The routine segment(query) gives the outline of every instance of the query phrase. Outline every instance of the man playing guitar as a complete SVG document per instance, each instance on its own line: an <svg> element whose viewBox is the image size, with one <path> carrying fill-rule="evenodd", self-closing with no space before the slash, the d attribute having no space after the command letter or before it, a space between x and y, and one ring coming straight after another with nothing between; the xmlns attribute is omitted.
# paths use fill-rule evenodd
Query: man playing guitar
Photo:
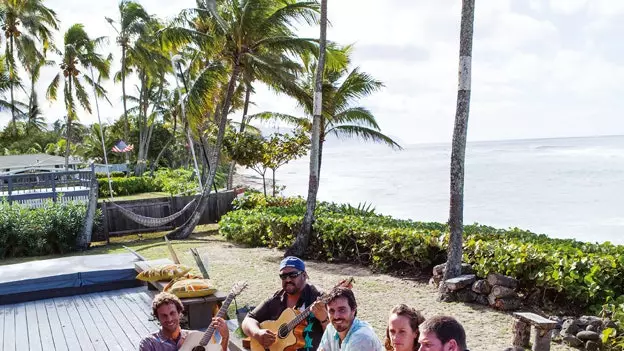
<svg viewBox="0 0 624 351"><path fill-rule="evenodd" d="M273 296L267 299L246 316L242 324L242 328L245 334L259 342L263 347L268 348L276 341L276 332L260 328L260 323L269 320L277 320L283 311L290 307L301 311L310 306L312 312L307 318L307 325L302 333L306 344L298 351L313 351L317 350L325 328L329 323L328 315L325 304L316 299L322 294L312 285L307 282L308 277L302 260L292 255L283 259L280 264L279 275L282 285L282 289L277 291Z"/></svg>
<svg viewBox="0 0 624 351"><path fill-rule="evenodd" d="M139 351L176 351L182 346L189 331L180 328L180 320L183 310L183 304L177 296L166 292L163 292L155 296L152 305L152 310L153 314L158 320L162 327L159 331L151 334L143 338L139 345ZM218 331L221 336L221 347L222 351L227 351L229 336L229 331L225 322L222 318L213 318L212 325Z"/></svg>

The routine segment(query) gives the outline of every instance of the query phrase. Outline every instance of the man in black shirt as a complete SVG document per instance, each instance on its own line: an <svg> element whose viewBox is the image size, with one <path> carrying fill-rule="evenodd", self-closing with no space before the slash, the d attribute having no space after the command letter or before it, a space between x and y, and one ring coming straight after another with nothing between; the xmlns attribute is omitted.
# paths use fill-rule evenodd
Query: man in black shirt
<svg viewBox="0 0 624 351"><path fill-rule="evenodd" d="M307 325L302 333L306 345L298 350L303 351L315 351L318 347L325 328L329 322L325 304L316 300L321 294L314 286L307 283L308 278L303 260L290 256L283 259L280 264L279 276L282 283L282 289L278 291L271 297L267 299L246 316L242 324L242 328L245 334L256 340L263 346L267 348L276 341L275 331L260 328L260 323L269 320L277 320L285 309L291 308L302 311L311 305L312 312L306 319Z"/></svg>

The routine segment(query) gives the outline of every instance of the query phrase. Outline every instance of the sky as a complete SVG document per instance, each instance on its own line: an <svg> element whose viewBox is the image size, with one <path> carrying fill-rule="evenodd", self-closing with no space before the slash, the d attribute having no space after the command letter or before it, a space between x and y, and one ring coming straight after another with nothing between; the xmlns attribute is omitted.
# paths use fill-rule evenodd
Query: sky
<svg viewBox="0 0 624 351"><path fill-rule="evenodd" d="M620 40L624 29L624 0L476 0L472 70L472 95L468 133L469 141L624 134L624 83L624 46ZM352 63L384 83L384 88L360 102L372 110L384 132L407 144L451 141L456 101L461 0L328 0L328 16L332 26L328 30L328 39L343 44L354 44ZM61 23L61 32L57 36L57 42L62 43L62 33L74 23L83 23L91 37L108 36L112 44L102 50L114 54L113 70L118 71L120 52L114 41L116 34L103 17L118 18L118 2L113 0L88 1L88 5L82 0L49 0L45 3L57 12ZM250 112L270 111L302 115L295 103L289 97L277 95L258 84ZM182 9L194 6L195 0L139 0L148 12L162 18L172 18ZM38 87L43 114L51 122L65 115L62 100L50 103L45 98L45 89L56 73L52 67L44 70ZM100 102L102 120L110 122L122 115L121 86L111 82L106 84L112 104ZM318 27L300 27L300 36L318 37ZM79 114L82 123L97 122L97 115ZM1 113L0 125L7 125L10 115Z"/></svg>

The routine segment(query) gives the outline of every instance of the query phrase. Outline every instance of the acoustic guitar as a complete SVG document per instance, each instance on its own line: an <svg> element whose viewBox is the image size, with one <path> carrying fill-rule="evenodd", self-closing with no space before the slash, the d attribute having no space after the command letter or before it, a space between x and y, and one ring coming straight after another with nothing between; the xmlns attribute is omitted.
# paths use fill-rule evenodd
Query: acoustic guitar
<svg viewBox="0 0 624 351"><path fill-rule="evenodd" d="M209 344L215 330L211 324L205 332L195 331L189 333L179 351L221 351L221 344ZM216 316L222 318L226 315L229 306L235 297L241 293L247 286L247 282L240 282L233 285L227 297L223 302Z"/></svg>
<svg viewBox="0 0 624 351"><path fill-rule="evenodd" d="M251 351L295 351L305 346L305 341L303 337L303 333L304 325L299 326L311 314L311 306L308 306L304 311L300 312L292 308L285 309L277 320L268 320L260 323L260 328L269 330L276 334L276 341L267 348L263 347L256 339L251 338L250 343L251 347ZM350 288L354 280L352 276L345 280L335 286L334 288L342 286ZM323 293L317 300L325 301L328 295Z"/></svg>

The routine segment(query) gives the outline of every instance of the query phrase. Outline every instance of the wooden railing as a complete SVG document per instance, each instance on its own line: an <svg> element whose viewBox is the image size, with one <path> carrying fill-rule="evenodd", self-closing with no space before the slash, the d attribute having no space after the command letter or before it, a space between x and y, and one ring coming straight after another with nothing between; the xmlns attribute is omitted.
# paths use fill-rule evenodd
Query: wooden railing
<svg viewBox="0 0 624 351"><path fill-rule="evenodd" d="M51 172L31 173L0 176L0 200L4 199L10 203L15 202L28 205L32 207L39 207L47 200L66 202L71 201L87 201L89 194L91 183L95 176L93 164L89 170Z"/></svg>

